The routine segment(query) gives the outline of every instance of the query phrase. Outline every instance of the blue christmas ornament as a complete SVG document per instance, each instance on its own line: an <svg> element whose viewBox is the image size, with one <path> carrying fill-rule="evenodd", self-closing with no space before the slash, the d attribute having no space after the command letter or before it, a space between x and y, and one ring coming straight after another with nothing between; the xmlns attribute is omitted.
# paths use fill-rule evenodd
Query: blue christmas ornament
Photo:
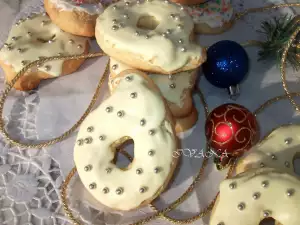
<svg viewBox="0 0 300 225"><path fill-rule="evenodd" d="M209 48L207 52L207 61L203 65L203 72L207 80L212 84L217 87L222 88L227 88L232 96L238 94L237 92L239 92L238 85L245 77L247 75L249 68L249 59L247 54L243 47L234 41L224 40L216 43Z"/></svg>

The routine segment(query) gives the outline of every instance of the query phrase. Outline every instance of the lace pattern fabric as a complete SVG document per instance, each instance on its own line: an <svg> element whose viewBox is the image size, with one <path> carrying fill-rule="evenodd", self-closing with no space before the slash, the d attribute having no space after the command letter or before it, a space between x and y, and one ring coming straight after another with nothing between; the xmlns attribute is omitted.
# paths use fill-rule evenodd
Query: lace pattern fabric
<svg viewBox="0 0 300 225"><path fill-rule="evenodd" d="M72 223L63 213L59 190L64 179L73 166L73 148L76 132L69 139L50 147L41 150L29 149L21 149L12 146L0 136L0 225L66 225ZM22 140L44 140L59 135L70 127L80 116L87 106L91 98L107 61L105 57L86 61L79 71L71 75L52 80L43 81L38 89L30 92L24 92L12 91L5 107L6 122L9 133ZM169 190L162 194L154 203L159 208L165 207L173 201L186 189L201 166L205 144L203 128L205 119L199 99L195 96L195 103L199 113L199 121L194 128L179 136L182 140L182 164ZM283 93L281 86L279 68L272 63L257 62L257 49L250 47L246 49L251 59L251 70L247 79L241 86L241 95L237 103L244 105L250 109L254 109L269 98ZM109 211L93 200L84 189L77 176L72 184L69 198L71 207L76 215L87 225L97 224L127 224L152 214L154 212L148 207L126 213ZM169 214L176 218L186 218L197 213L211 201L218 189L219 182L224 178L225 174L216 171L211 160L206 171L204 180L192 194L190 198ZM261 21L273 15L278 15L287 13L293 14L292 10L287 8L275 11L246 16L243 20L238 22L231 30L221 35L213 36L199 36L199 40L202 45L210 45L219 40L229 39L239 42L244 42L250 39L259 39L263 38L255 32L260 26ZM8 4L9 1L0 2L0 13L9 23L0 22L0 46L2 46L8 34L11 25L19 19L27 16L31 13L43 12L43 0L27 0L17 4ZM292 108L287 101L274 106L259 117L262 135L281 124L297 121ZM203 77L199 84L211 109L219 105L230 101L224 90L217 89L208 84ZM245 0L233 0L235 10L240 11L252 7L259 7L272 3L277 4L286 3L282 0L259 0L255 1ZM297 83L299 78L291 71L289 75L289 85L295 90L299 89ZM4 88L4 73L0 70L0 90ZM198 225L208 225L208 217L194 223ZM167 221L155 220L150 224L167 224ZM104 89L98 104L109 92ZM92 41L94 51L99 50L96 43ZM245 34L240 32L241 29L246 30ZM121 161L127 160L121 157Z"/></svg>

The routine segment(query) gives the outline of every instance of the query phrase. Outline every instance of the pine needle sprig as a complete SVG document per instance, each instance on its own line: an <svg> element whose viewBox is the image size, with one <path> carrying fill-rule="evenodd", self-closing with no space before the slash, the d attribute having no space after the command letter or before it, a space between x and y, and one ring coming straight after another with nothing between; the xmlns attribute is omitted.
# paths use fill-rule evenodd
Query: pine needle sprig
<svg viewBox="0 0 300 225"><path fill-rule="evenodd" d="M279 18L274 18L270 21L264 21L261 26L261 30L257 32L264 34L266 40L260 43L261 48L258 54L259 56L259 60L276 59L280 63L281 58L285 47L294 31L300 24L300 23L296 23L296 18L286 15ZM298 71L300 68L300 49L299 38L293 45L290 49L287 56L287 61L291 64L294 69Z"/></svg>

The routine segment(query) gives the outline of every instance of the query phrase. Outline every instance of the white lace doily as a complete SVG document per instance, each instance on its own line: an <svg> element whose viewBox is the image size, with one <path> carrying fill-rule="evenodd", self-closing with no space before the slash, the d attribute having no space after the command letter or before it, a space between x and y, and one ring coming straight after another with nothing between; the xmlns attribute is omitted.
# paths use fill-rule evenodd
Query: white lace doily
<svg viewBox="0 0 300 225"><path fill-rule="evenodd" d="M76 133L69 138L58 144L41 150L29 149L20 149L9 144L1 137L0 142L0 225L62 225L71 224L70 220L66 217L63 211L60 196L60 187L64 179L73 166L73 149ZM96 87L98 81L102 75L107 58L90 59L74 74L56 79L44 81L36 91L27 92L12 91L5 107L5 118L9 133L22 140L43 140L60 135L74 124L87 107ZM246 48L251 60L251 69L248 77L241 85L241 95L236 102L245 106L251 110L255 109L266 100L283 93L280 77L279 68L272 62L257 62L257 48L253 47ZM126 224L154 213L147 207L129 213L111 212L103 210L99 211L92 207L99 207L92 202L84 201L89 198L78 178L73 183L70 198L72 209L87 224ZM217 172L211 161L205 173L204 181L198 186L189 199L169 214L176 218L186 218L194 215L207 205L213 198L218 190L218 184L224 177L224 173ZM215 36L200 36L199 40L201 44L206 46L225 39L234 40L238 42L244 42L250 39L262 39L256 31L260 26L262 20L268 18L272 15L293 14L293 9L283 9L271 12L249 15L239 22L227 33ZM4 43L11 26L16 20L25 16L30 13L43 11L42 0L12 1L5 0L0 2L0 14L2 19L0 23L0 47ZM181 167L170 189L164 193L154 203L160 208L164 207L173 201L186 190L201 166L202 157L190 157L186 154L183 158ZM259 116L262 135L281 124L294 123L299 120L289 102L285 101L274 105ZM195 95L195 103L199 113L199 121L195 127L181 136L182 140L182 148L202 150L205 146L203 127L205 122L203 110L199 99ZM203 77L199 84L211 109L219 105L230 101L226 91L213 87ZM240 11L252 7L258 7L273 3L284 3L284 0L233 0L236 11ZM288 83L292 90L299 91L300 87L296 74L290 71L288 75ZM207 225L210 218L206 217L194 223L200 225ZM4 75L0 70L0 89L4 88ZM154 220L150 224L167 224L168 222L161 220ZM97 46L93 40L93 51L97 51ZM106 95L108 90L102 90L102 96Z"/></svg>

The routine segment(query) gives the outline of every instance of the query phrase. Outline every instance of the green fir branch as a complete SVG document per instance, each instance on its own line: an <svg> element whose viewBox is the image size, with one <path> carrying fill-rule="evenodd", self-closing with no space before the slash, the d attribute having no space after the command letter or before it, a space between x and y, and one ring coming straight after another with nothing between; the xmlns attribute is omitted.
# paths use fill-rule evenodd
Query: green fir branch
<svg viewBox="0 0 300 225"><path fill-rule="evenodd" d="M264 21L261 26L261 28L258 32L265 35L266 40L260 44L261 49L258 54L259 56L259 60L276 59L278 62L280 64L283 51L291 36L295 30L300 24L297 24L292 16L285 15L279 18L274 18L270 21ZM287 62L291 64L294 69L298 71L300 68L300 60L299 53L300 55L299 42L299 38L290 49L287 56ZM298 43L298 49L296 48Z"/></svg>

